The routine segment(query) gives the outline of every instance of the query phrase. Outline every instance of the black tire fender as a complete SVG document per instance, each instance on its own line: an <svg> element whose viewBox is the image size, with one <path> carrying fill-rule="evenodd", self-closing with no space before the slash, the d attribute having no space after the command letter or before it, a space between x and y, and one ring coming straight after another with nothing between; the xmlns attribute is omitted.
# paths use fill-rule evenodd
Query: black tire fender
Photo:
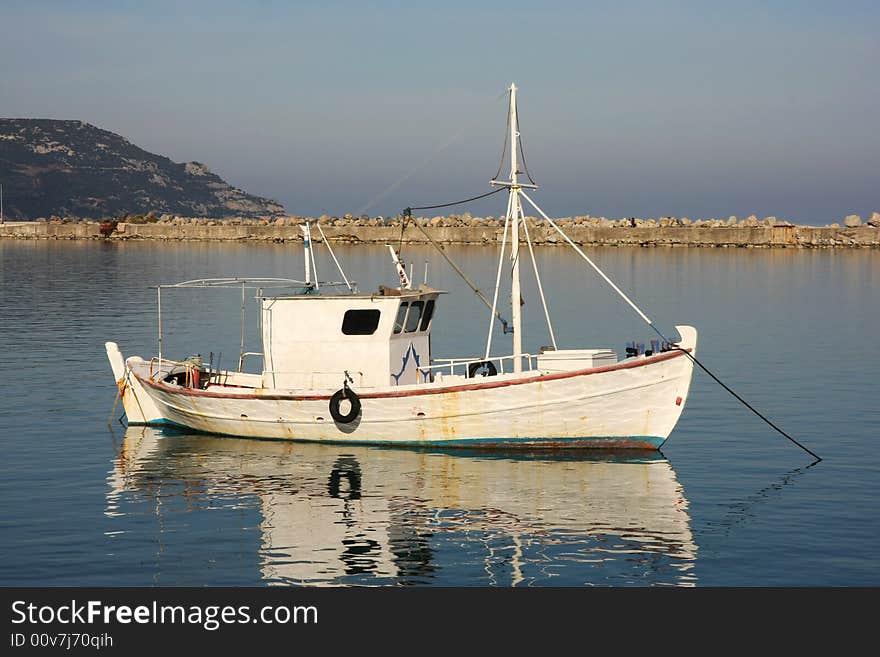
<svg viewBox="0 0 880 657"><path fill-rule="evenodd" d="M334 393L331 398L329 404L329 411L334 420L341 424L349 424L357 418L361 411L361 403L359 398L355 392L346 386ZM341 414L340 407L343 398L347 398L351 407L347 414Z"/></svg>
<svg viewBox="0 0 880 657"><path fill-rule="evenodd" d="M474 378L476 371L484 367L488 370L481 376L493 376L497 375L497 369L491 361L472 362L468 368L468 378Z"/></svg>

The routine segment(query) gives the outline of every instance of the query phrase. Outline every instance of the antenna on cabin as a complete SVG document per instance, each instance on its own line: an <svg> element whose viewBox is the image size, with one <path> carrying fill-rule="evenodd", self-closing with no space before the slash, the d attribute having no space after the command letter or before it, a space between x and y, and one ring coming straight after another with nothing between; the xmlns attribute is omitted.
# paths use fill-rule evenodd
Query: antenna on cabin
<svg viewBox="0 0 880 657"><path fill-rule="evenodd" d="M4 223L3 216L3 188L1 183L0 185L0 224Z"/></svg>
<svg viewBox="0 0 880 657"><path fill-rule="evenodd" d="M412 283L411 279L407 274L405 267L400 259L399 254L392 245L386 245L389 249L391 253L392 259L399 277L401 285L400 284L400 289L412 289Z"/></svg>
<svg viewBox="0 0 880 657"><path fill-rule="evenodd" d="M307 286L314 284L315 290L320 290L320 285L318 279L318 275L312 245L310 227L308 221L300 227L303 231L304 245L305 281ZM311 275L314 271L314 281L311 280Z"/></svg>
<svg viewBox="0 0 880 657"><path fill-rule="evenodd" d="M355 288L347 277L340 264L322 228L320 223L316 223L316 225L323 241L347 287L352 292L356 292Z"/></svg>
<svg viewBox="0 0 880 657"><path fill-rule="evenodd" d="M300 226L303 233L304 245L304 260L305 274L304 278L306 285L311 285L311 263L310 259L311 245L310 227L309 227L308 221Z"/></svg>

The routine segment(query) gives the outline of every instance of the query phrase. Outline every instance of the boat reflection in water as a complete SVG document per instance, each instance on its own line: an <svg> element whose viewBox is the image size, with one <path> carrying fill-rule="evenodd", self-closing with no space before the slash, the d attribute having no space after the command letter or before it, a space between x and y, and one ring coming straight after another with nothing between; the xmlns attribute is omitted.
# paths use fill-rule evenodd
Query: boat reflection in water
<svg viewBox="0 0 880 657"><path fill-rule="evenodd" d="M138 537L134 542L155 551L141 562L154 562L159 571L169 567L173 552L184 554L190 571L173 582L216 584L222 582L328 585L352 584L555 585L696 584L693 568L697 550L690 528L688 505L670 463L657 452L619 454L572 452L493 453L436 451L258 441L173 433L149 427L129 427L109 478L107 516L125 527L117 533L158 532L160 536ZM123 518L132 515L159 517L146 528L129 529ZM217 509L237 510L235 523L208 515ZM162 571L149 574L154 582L171 583ZM207 571L200 582L199 567Z"/></svg>

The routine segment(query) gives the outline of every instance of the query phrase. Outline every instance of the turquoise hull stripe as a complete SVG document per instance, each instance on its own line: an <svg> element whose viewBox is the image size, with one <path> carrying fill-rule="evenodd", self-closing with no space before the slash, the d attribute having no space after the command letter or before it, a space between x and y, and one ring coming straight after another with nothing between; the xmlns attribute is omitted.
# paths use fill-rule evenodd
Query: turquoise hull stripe
<svg viewBox="0 0 880 657"><path fill-rule="evenodd" d="M197 430L169 420L147 422L146 425L170 428L178 431L264 440L278 440L315 443L373 445L385 446L472 447L550 447L558 448L567 447L621 448L644 449L648 448L659 449L667 439L656 436L606 436L543 438L491 438L406 441L342 439L328 439L318 440L299 438L250 437Z"/></svg>

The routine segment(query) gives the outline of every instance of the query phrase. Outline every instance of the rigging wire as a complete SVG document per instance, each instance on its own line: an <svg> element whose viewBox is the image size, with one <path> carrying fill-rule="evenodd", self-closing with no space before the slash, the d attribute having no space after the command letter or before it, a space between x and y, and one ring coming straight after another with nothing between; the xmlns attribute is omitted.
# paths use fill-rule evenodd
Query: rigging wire
<svg viewBox="0 0 880 657"><path fill-rule="evenodd" d="M401 239L402 246L403 231L408 223L412 221L413 225L418 229L454 270L487 307L491 309L492 305L484 294L453 259L448 255L442 245L438 244L418 221L412 220L411 210L415 208L406 208L402 214ZM508 322L496 309L493 314L501 322L504 333L508 333Z"/></svg>
<svg viewBox="0 0 880 657"><path fill-rule="evenodd" d="M520 131L519 122L518 100L515 105L517 115L515 129L517 135L518 149L523 167L523 171L517 171L517 173L525 173L531 184L537 185L529 172L524 151L523 142ZM510 114L510 107L508 104L508 113L505 132L504 142L498 169L491 180L497 180L500 174L504 164L507 150L510 128L511 115Z"/></svg>
<svg viewBox="0 0 880 657"><path fill-rule="evenodd" d="M403 215L407 218L411 218L411 210L419 210L434 209L453 206L462 204L487 197L507 189L503 187L499 187L489 192L476 196L461 200L441 204L422 206L410 206L404 209Z"/></svg>
<svg viewBox="0 0 880 657"><path fill-rule="evenodd" d="M508 322L490 303L482 292L450 257L440 245L434 241L419 223L412 218L412 210L433 209L454 206L490 196L506 189L500 187L486 193L466 199L442 204L423 206L414 206L405 208L402 213L401 230L398 249L398 255L402 247L404 231L407 225L411 221L447 261L453 269L482 301L488 307L492 309L493 316L501 322L504 333L508 333Z"/></svg>
<svg viewBox="0 0 880 657"><path fill-rule="evenodd" d="M640 316L665 342L675 345L674 341L668 339L638 307L608 277L534 201L521 190L520 193L541 215L593 268ZM693 355L688 351L676 345L676 348L687 356L714 380L745 406L777 432L808 453L818 461L823 460L817 454L803 445L776 425L725 384Z"/></svg>
<svg viewBox="0 0 880 657"><path fill-rule="evenodd" d="M509 136L510 118L510 105L508 102L508 112L505 130L504 142L502 147L501 156L498 169L496 173L492 178L492 180L497 180L500 174L505 160L505 156L507 149Z"/></svg>
<svg viewBox="0 0 880 657"><path fill-rule="evenodd" d="M522 223L530 255L539 294L542 304L553 349L557 351L558 347L556 340L550 317L549 309L547 303L538 269L531 238L528 229L528 222L524 217Z"/></svg>
<svg viewBox="0 0 880 657"><path fill-rule="evenodd" d="M523 148L523 144L519 126L519 118L518 101L516 104L516 127L517 139L519 147L519 151L525 173L531 184L536 185L529 172L526 161Z"/></svg>
<svg viewBox="0 0 880 657"><path fill-rule="evenodd" d="M349 291L354 292L354 288L346 276L324 232L319 222L314 222L322 238L324 244L328 250L338 270L342 276L346 286L348 287Z"/></svg>
<svg viewBox="0 0 880 657"><path fill-rule="evenodd" d="M492 316L501 322L504 334L508 332L508 323L495 308L495 303L491 304L483 293L445 251L442 246L435 242L419 223L413 220L414 224L447 261L453 269L492 312ZM422 206L408 206L402 212L401 230L397 250L399 255L402 249L405 228L412 218L412 211L445 208L470 202L491 196L506 189L502 186L483 194L460 200L446 203ZM511 114L510 104L508 102L508 114L505 132L505 138L498 169L492 180L497 179L503 166L508 143ZM369 205L384 196L395 188L418 169L425 165L439 151L446 148L448 144L439 149L412 171L395 183L373 201ZM495 99L496 101L503 97L507 90L500 93ZM461 132L452 139L452 142L459 137Z"/></svg>
<svg viewBox="0 0 880 657"><path fill-rule="evenodd" d="M508 209L505 221L501 247L499 251L499 258L494 292L492 304L485 354L484 360L488 360L490 356L493 334L492 330L494 317L497 313L497 302L500 289L500 282L503 265L505 247L507 241L508 231L511 221L511 210L512 194L508 202Z"/></svg>
<svg viewBox="0 0 880 657"><path fill-rule="evenodd" d="M482 118L478 116L472 122L465 125L461 128L446 141L438 146L428 154L416 165L383 190L377 194L358 210L356 214L358 216L364 213L403 184L408 179L431 163L438 155L449 148L481 122ZM478 110L502 99L507 91L505 89L498 94L481 105L477 105Z"/></svg>
<svg viewBox="0 0 880 657"><path fill-rule="evenodd" d="M815 458L817 463L822 460L817 454L802 444L775 424L722 381L689 351L678 346L670 340L656 327L651 319L612 281L562 230L530 197L520 190L519 191L542 216L636 312L666 343L673 345L748 409L781 435ZM507 332L507 323L496 310L496 300L490 305L485 296L468 278L464 273L415 220L414 223L472 289L492 311L493 316L499 319ZM421 210L443 208L465 203L487 197L507 188L500 187L487 193L458 201L440 204L423 206L412 206L405 208L402 214L400 243L402 247L403 233L407 224L412 218L412 210ZM536 184L528 170L519 128L519 117L518 104L514 104L517 116L515 127L519 151L522 161L524 172L532 184ZM511 118L509 105L504 144L498 170L492 180L496 179L500 174L508 144ZM491 346L491 329L490 327L486 356ZM497 283L495 292L497 300L498 287ZM504 226L506 239L507 221ZM508 215L512 214L509 203ZM550 330L552 336L552 326Z"/></svg>

